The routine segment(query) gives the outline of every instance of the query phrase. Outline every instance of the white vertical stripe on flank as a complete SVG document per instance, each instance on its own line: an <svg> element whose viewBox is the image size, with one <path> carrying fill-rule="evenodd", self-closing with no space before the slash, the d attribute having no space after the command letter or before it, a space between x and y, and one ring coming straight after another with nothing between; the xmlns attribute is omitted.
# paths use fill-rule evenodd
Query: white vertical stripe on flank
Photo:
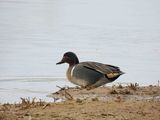
<svg viewBox="0 0 160 120"><path fill-rule="evenodd" d="M75 67L75 65L71 70L71 78L73 75L73 71Z"/></svg>

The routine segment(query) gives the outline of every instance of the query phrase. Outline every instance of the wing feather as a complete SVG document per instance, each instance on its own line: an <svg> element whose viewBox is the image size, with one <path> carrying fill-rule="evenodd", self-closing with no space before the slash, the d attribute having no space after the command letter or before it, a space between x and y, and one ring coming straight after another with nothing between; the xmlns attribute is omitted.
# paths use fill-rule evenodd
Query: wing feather
<svg viewBox="0 0 160 120"><path fill-rule="evenodd" d="M107 64L105 64L94 62L83 62L79 64L81 64L83 65L83 66L96 71L101 73L105 75L109 78L114 78L124 73L121 71L120 71L119 67Z"/></svg>

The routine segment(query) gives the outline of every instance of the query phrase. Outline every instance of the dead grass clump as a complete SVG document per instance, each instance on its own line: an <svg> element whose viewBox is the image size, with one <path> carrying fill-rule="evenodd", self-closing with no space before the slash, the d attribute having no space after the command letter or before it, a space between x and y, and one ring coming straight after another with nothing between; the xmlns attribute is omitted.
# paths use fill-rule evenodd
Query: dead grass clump
<svg viewBox="0 0 160 120"><path fill-rule="evenodd" d="M129 88L133 90L137 90L139 85L138 83L131 83L128 85L128 89Z"/></svg>
<svg viewBox="0 0 160 120"><path fill-rule="evenodd" d="M27 109L32 107L41 106L45 106L45 102L40 99L38 100L35 99L37 98L31 98L33 99L27 98L20 98L21 100L21 102L15 106L21 107L21 109Z"/></svg>
<svg viewBox="0 0 160 120"><path fill-rule="evenodd" d="M127 89L129 88L119 89L114 89L116 88L110 90L112 91L108 92L111 94L118 94L127 95L131 95L132 94L131 90Z"/></svg>
<svg viewBox="0 0 160 120"><path fill-rule="evenodd" d="M96 98L92 98L92 101L99 101L98 97L94 97Z"/></svg>
<svg viewBox="0 0 160 120"><path fill-rule="evenodd" d="M78 98L76 100L77 103L82 103L82 100Z"/></svg>
<svg viewBox="0 0 160 120"><path fill-rule="evenodd" d="M118 84L117 88L122 89L123 88L122 84Z"/></svg>
<svg viewBox="0 0 160 120"><path fill-rule="evenodd" d="M118 94L118 91L114 89L113 89L108 93L113 94Z"/></svg>
<svg viewBox="0 0 160 120"><path fill-rule="evenodd" d="M71 94L66 90L70 88L68 86L67 88L65 87L56 86L61 89L59 90L60 91L56 93L60 94L61 92L62 96L63 96L68 100L73 100L73 98Z"/></svg>
<svg viewBox="0 0 160 120"><path fill-rule="evenodd" d="M121 91L120 89L119 94L127 95L131 95L132 94L130 90L126 89L122 90Z"/></svg>

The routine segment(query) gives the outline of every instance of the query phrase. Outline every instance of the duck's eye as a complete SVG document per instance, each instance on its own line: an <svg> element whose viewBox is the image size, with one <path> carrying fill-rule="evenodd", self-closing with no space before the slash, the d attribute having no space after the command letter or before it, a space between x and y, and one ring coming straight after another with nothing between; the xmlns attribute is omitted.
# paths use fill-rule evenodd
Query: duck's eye
<svg viewBox="0 0 160 120"><path fill-rule="evenodd" d="M70 59L70 57L66 56L64 56L64 59Z"/></svg>

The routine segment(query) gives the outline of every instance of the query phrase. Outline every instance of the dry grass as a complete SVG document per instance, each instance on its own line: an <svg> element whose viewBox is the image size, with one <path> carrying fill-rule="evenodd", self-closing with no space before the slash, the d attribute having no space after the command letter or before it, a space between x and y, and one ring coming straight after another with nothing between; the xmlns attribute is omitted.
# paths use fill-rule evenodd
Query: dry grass
<svg viewBox="0 0 160 120"><path fill-rule="evenodd" d="M66 101L58 103L46 103L42 100L38 100L35 98L21 98L21 102L18 104L6 104L0 105L0 120L98 120L136 120L159 120L160 116L160 97L159 99L160 91L160 87L154 86L146 86L140 87L135 84L129 84L125 85L121 84L116 85L118 86L106 87L100 87L89 91L82 89L82 90L75 88L61 89L58 95L65 97ZM66 98L67 95L73 97L73 100ZM134 99L134 95L139 96L140 98L141 99L135 98ZM145 98L150 98L146 100ZM144 96L147 95L147 97ZM141 98L144 97L144 99Z"/></svg>
<svg viewBox="0 0 160 120"><path fill-rule="evenodd" d="M15 107L19 107L21 109L26 109L38 106L45 106L46 104L47 103L41 100L42 99L37 100L36 98L20 98L21 100L21 102L17 104L15 104Z"/></svg>
<svg viewBox="0 0 160 120"><path fill-rule="evenodd" d="M118 94L118 91L114 89L113 88L110 92L110 94Z"/></svg>
<svg viewBox="0 0 160 120"><path fill-rule="evenodd" d="M137 90L139 85L138 83L131 83L128 85L128 89L129 88L133 90Z"/></svg>
<svg viewBox="0 0 160 120"><path fill-rule="evenodd" d="M30 98L21 98L20 97L21 101L20 103L10 104L6 104L0 105L0 120L20 120L26 118L25 120L30 120L32 119L31 114L30 112L30 114L27 112L23 113L23 112L21 113L20 111L24 111L34 108L40 107L41 109L45 109L46 107L50 105L50 103L47 103L41 100L42 99ZM18 111L20 112L17 112Z"/></svg>
<svg viewBox="0 0 160 120"><path fill-rule="evenodd" d="M67 87L63 87L58 86L56 87L60 88L59 92L60 90L61 94L63 94L63 95L66 99L67 100L73 100L73 99L72 95L68 92L67 93L67 89L69 89L69 87L65 88ZM57 93L58 93L58 92L57 91Z"/></svg>
<svg viewBox="0 0 160 120"><path fill-rule="evenodd" d="M159 120L160 112L159 114L160 109L159 104L158 102L151 101L153 102L145 101L123 101L123 99L119 96L118 95L114 101L107 102L98 100L92 101L83 101L79 103L80 102L74 101L68 101L60 103L51 103L51 105L45 109L40 108L42 107L36 106L36 107L25 110L9 110L2 114L1 118L0 120Z"/></svg>
<svg viewBox="0 0 160 120"><path fill-rule="evenodd" d="M120 83L119 82L117 86L115 85L113 85L111 90L110 90L109 94L117 94L128 95L132 95L133 94L132 90L137 90L138 85L136 82L135 84L131 83L129 85L125 86L124 86Z"/></svg>

